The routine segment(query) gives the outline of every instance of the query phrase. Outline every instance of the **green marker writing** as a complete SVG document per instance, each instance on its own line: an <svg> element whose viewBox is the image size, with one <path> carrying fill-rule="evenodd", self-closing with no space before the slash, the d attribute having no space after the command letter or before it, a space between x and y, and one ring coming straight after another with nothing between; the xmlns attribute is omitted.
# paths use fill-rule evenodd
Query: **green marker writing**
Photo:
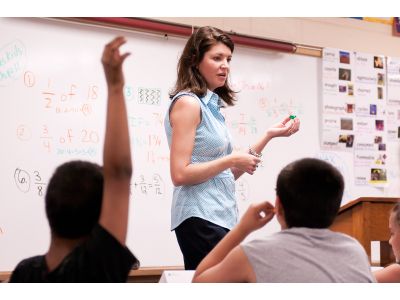
<svg viewBox="0 0 400 300"><path fill-rule="evenodd" d="M294 119L296 118L296 115L290 115L289 118L293 120Z"/></svg>

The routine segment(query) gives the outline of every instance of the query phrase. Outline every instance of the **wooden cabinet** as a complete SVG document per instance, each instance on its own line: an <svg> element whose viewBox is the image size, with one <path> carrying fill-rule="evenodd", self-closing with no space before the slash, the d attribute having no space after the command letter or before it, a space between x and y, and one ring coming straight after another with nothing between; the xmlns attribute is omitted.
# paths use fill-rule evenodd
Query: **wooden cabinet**
<svg viewBox="0 0 400 300"><path fill-rule="evenodd" d="M340 208L338 215L330 228L331 230L348 234L358 240L367 252L370 261L371 263L371 241L380 241L380 266L384 266L395 261L391 248L388 242L390 237L390 233L388 227L388 222L391 209L400 198L368 197L362 197L348 203Z"/></svg>

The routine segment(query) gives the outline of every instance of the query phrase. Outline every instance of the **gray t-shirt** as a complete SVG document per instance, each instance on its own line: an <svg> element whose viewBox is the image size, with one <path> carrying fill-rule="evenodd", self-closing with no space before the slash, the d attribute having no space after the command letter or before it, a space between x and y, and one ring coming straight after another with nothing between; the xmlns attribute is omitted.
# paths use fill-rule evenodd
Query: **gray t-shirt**
<svg viewBox="0 0 400 300"><path fill-rule="evenodd" d="M361 245L354 239L344 234L333 232L328 229L292 228L283 230L268 237L254 240L241 246L248 258L256 275L257 282L349 282L353 283L358 282L376 282L371 272L367 255Z"/></svg>

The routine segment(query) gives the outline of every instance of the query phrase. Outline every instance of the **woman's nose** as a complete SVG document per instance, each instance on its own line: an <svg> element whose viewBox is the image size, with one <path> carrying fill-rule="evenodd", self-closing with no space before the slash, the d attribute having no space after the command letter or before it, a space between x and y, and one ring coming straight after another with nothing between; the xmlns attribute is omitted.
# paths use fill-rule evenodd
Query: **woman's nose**
<svg viewBox="0 0 400 300"><path fill-rule="evenodd" d="M221 67L227 69L229 69L229 62L226 60L225 59L222 63Z"/></svg>

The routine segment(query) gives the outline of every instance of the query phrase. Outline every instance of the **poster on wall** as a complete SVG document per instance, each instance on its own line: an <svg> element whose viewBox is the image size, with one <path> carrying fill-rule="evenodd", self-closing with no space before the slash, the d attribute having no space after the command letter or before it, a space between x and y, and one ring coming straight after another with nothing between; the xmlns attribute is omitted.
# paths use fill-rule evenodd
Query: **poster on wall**
<svg viewBox="0 0 400 300"><path fill-rule="evenodd" d="M387 102L387 129L388 141L393 142L400 141L400 58L388 57L387 60Z"/></svg>
<svg viewBox="0 0 400 300"><path fill-rule="evenodd" d="M322 117L322 133L321 148L326 151L344 151L352 153L354 157L354 180L356 185L366 185L384 187L388 185L387 168L387 134L388 130L387 111L387 84L386 61L384 56L362 53L330 48L325 48L323 52L322 75L323 94ZM398 123L391 125L394 127Z"/></svg>
<svg viewBox="0 0 400 300"><path fill-rule="evenodd" d="M323 126L322 141L322 149L336 151L352 151L354 139L354 117L355 113L354 90L353 71L354 53L352 52L329 48L323 49L323 98L322 121Z"/></svg>
<svg viewBox="0 0 400 300"><path fill-rule="evenodd" d="M387 125L386 116L386 66L384 56L356 52L355 57L354 75L355 77L355 129L354 164L355 183L359 185L371 185L383 187L388 184L386 162L387 158L387 138L386 129Z"/></svg>

